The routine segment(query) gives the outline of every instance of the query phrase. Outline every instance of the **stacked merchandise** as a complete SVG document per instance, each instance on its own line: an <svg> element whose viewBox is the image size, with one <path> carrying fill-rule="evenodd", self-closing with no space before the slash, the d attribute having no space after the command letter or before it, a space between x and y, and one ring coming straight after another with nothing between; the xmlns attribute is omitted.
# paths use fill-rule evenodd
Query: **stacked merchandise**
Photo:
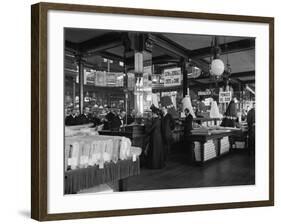
<svg viewBox="0 0 281 224"><path fill-rule="evenodd" d="M245 141L235 141L235 148L238 149L245 149L246 148L245 145L246 147Z"/></svg>
<svg viewBox="0 0 281 224"><path fill-rule="evenodd" d="M220 114L218 106L216 101L214 100L211 101L210 117L211 118L221 118L224 117Z"/></svg>
<svg viewBox="0 0 281 224"><path fill-rule="evenodd" d="M204 156L203 161L206 161L215 157L216 157L216 150L214 142L212 140L208 140L205 144L204 142ZM198 161L202 161L201 156L201 145L202 143L196 141L194 142L195 146L194 148L195 160Z"/></svg>
<svg viewBox="0 0 281 224"><path fill-rule="evenodd" d="M182 100L183 110L186 108L188 108L190 113L193 117L194 118L196 118L191 102L190 96L186 95Z"/></svg>
<svg viewBox="0 0 281 224"><path fill-rule="evenodd" d="M230 148L230 145L229 138L230 137L227 136L223 137L220 141L220 153L222 154L228 152L229 152Z"/></svg>
<svg viewBox="0 0 281 224"><path fill-rule="evenodd" d="M65 163L66 169L76 169L79 163L79 143L77 142L75 142L68 147L67 148L65 154L66 152L65 158L66 159ZM72 155L70 156L66 156L67 155Z"/></svg>
<svg viewBox="0 0 281 224"><path fill-rule="evenodd" d="M79 168L86 168L89 166L93 166L97 165L100 169L104 167L104 163L109 162L113 162L115 163L119 160L123 160L131 158L135 161L137 156L140 154L140 150L131 150L131 143L130 139L124 137L116 136L82 136L78 137L66 138L65 149L65 170L73 170ZM133 154L138 152L138 155Z"/></svg>
<svg viewBox="0 0 281 224"><path fill-rule="evenodd" d="M130 154L131 143L130 139L123 137L121 137L120 144L120 152L119 157L121 160L125 160L125 159L129 158Z"/></svg>

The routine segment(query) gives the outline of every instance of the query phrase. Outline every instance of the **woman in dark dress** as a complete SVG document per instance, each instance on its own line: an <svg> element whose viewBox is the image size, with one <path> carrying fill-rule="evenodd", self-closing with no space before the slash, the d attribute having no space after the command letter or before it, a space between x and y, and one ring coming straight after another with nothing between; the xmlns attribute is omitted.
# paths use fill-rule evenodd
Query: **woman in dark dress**
<svg viewBox="0 0 281 224"><path fill-rule="evenodd" d="M230 102L228 106L224 115L224 117L221 124L222 127L235 127L238 119L237 116L237 109L236 107L237 99L234 97Z"/></svg>
<svg viewBox="0 0 281 224"><path fill-rule="evenodd" d="M159 117L159 112L160 112L157 108L153 108L152 111L152 123L150 127L147 132L147 136L149 137L149 141L147 149L147 166L152 169L160 169L164 167L165 165L164 155L161 130L161 120Z"/></svg>

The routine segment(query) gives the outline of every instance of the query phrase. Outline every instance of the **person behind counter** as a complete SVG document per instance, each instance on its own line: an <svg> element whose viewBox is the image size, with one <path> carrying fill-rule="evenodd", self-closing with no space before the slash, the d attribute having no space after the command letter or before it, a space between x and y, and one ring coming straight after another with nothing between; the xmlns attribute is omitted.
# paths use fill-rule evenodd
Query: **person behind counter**
<svg viewBox="0 0 281 224"><path fill-rule="evenodd" d="M133 124L131 123L135 122L136 111L133 109L130 114L127 115L127 124Z"/></svg>
<svg viewBox="0 0 281 224"><path fill-rule="evenodd" d="M87 124L91 122L92 116L91 116L89 107L85 107L84 109L84 113L83 113L79 115L78 116L76 120L76 124L78 125Z"/></svg>
<svg viewBox="0 0 281 224"><path fill-rule="evenodd" d="M95 111L92 112L92 117L91 122L93 123L93 127L94 127L98 126L102 124L101 119L99 117L98 113Z"/></svg>
<svg viewBox="0 0 281 224"><path fill-rule="evenodd" d="M165 149L164 154L165 158L164 158L166 161L167 156L170 152L171 145L173 140L172 131L175 127L175 122L171 114L169 114L166 106L162 106L162 113L161 126L161 130L163 138L164 147Z"/></svg>
<svg viewBox="0 0 281 224"><path fill-rule="evenodd" d="M76 124L76 120L77 116L76 117L76 112L73 108L72 110L68 110L68 115L66 115L65 120L65 125L68 126L74 125Z"/></svg>
<svg viewBox="0 0 281 224"><path fill-rule="evenodd" d="M122 124L120 111L118 111L116 110L112 119L111 125L110 128L111 130L116 131L120 129L120 127Z"/></svg>
<svg viewBox="0 0 281 224"><path fill-rule="evenodd" d="M104 130L108 130L111 129L113 119L115 115L114 114L112 111L112 109L108 107L106 107L105 110L105 114L106 114L102 120L103 126L104 124L103 128Z"/></svg>
<svg viewBox="0 0 281 224"><path fill-rule="evenodd" d="M164 167L165 165L165 154L163 144L163 140L162 136L161 127L160 110L157 107L153 107L151 108L152 112L152 117L151 124L148 128L148 131L146 132L146 136L148 139L148 143L145 150L145 154L147 155L147 164L148 168L155 169L160 169Z"/></svg>

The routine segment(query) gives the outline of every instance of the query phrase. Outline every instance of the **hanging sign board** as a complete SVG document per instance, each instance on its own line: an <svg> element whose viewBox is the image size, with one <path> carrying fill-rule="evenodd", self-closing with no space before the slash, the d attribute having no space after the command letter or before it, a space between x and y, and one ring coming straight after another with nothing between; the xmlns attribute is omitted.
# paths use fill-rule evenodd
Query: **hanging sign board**
<svg viewBox="0 0 281 224"><path fill-rule="evenodd" d="M164 86L176 86L181 84L182 76L181 72L181 68L174 68L172 69L168 69L164 70Z"/></svg>
<svg viewBox="0 0 281 224"><path fill-rule="evenodd" d="M219 103L229 103L231 101L232 97L232 95L230 91L226 91L228 92L219 92Z"/></svg>
<svg viewBox="0 0 281 224"><path fill-rule="evenodd" d="M198 96L204 96L211 95L211 90L207 89L204 91L198 91Z"/></svg>

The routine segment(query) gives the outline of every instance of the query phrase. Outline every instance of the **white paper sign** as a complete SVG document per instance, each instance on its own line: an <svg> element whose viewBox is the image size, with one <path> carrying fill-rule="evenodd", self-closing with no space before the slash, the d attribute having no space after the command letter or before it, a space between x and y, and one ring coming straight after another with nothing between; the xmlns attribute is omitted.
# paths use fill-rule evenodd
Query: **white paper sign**
<svg viewBox="0 0 281 224"><path fill-rule="evenodd" d="M231 101L232 97L232 95L230 91L226 91L228 92L219 92L219 103L229 103Z"/></svg>

